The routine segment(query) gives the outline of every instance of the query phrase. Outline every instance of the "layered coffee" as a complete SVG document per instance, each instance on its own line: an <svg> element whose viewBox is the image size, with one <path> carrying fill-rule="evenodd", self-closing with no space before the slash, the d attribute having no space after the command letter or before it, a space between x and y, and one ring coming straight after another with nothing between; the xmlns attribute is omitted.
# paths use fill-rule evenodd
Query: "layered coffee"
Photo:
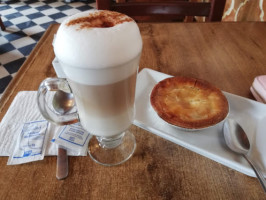
<svg viewBox="0 0 266 200"><path fill-rule="evenodd" d="M76 81L69 79L68 80L72 89L74 94L81 123L84 128L91 133L100 136L106 136L115 135L124 131L132 124L134 115L134 108L135 90L136 84L137 68L135 72L124 79L113 83L96 85L93 84L91 85L82 84ZM138 66L138 58L131 60L133 66Z"/></svg>
<svg viewBox="0 0 266 200"><path fill-rule="evenodd" d="M55 54L66 75L74 94L81 125L88 131L97 136L110 136L119 134L128 128L132 122L134 117L134 103L136 78L142 46L142 42L139 30L137 24L129 17L119 13L108 11L97 11L93 10L77 14L67 19L61 24L54 41L54 48Z"/></svg>

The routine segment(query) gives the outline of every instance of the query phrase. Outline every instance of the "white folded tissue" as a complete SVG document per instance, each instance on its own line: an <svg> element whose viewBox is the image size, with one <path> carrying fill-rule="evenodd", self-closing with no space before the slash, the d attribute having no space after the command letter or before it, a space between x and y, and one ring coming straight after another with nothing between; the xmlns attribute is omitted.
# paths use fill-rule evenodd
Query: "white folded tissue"
<svg viewBox="0 0 266 200"><path fill-rule="evenodd" d="M10 156L8 164L19 164L36 160L41 160L45 156L52 156L57 155L59 144L67 148L68 155L73 156L87 156L87 144L90 137L90 134L83 130L78 123L74 125L66 126L58 126L45 120L38 109L37 100L37 91L22 91L17 94L0 124L0 156ZM12 160L11 157L20 157L20 161ZM51 94L49 98L53 97Z"/></svg>

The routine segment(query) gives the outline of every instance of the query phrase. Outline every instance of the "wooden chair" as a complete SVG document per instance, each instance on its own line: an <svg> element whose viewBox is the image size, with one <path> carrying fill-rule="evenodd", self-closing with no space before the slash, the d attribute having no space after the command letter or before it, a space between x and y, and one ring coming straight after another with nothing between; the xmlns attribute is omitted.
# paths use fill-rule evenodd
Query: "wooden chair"
<svg viewBox="0 0 266 200"><path fill-rule="evenodd" d="M0 18L0 26L3 31L6 29L4 24L1 18L1 15Z"/></svg>
<svg viewBox="0 0 266 200"><path fill-rule="evenodd" d="M97 9L102 10L110 10L115 11L126 14L131 17L138 21L144 21L147 19L150 21L178 21L182 20L186 17L187 21L193 21L194 16L201 16L206 17L205 21L221 21L223 13L226 0L210 0L210 2L199 2L196 0L156 0L109 0L96 0Z"/></svg>

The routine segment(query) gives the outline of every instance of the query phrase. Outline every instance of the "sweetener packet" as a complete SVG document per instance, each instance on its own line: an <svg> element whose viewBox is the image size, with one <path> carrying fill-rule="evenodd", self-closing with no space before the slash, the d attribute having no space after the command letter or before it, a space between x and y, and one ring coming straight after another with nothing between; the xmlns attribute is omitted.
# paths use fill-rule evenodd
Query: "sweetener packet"
<svg viewBox="0 0 266 200"><path fill-rule="evenodd" d="M90 135L87 131L83 129L80 123L74 123L76 124L67 125L60 128L57 134L56 133L54 137L51 141L67 149L75 151L78 155L82 155L83 156L87 155L88 146L89 138L90 140Z"/></svg>
<svg viewBox="0 0 266 200"><path fill-rule="evenodd" d="M7 165L13 165L26 163L44 159L45 151L47 143L48 137L47 129L48 129L49 122L45 120L40 120L42 121L33 121L25 123L18 129L17 134L17 139L15 142L13 151L8 160Z"/></svg>

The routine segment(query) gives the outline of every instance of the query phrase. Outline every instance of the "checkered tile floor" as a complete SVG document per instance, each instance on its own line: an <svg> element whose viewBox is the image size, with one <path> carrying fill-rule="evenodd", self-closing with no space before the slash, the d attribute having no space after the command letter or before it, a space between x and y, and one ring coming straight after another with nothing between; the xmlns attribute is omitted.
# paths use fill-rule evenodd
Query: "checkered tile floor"
<svg viewBox="0 0 266 200"><path fill-rule="evenodd" d="M20 1L16 0L8 1L0 1L0 13L2 20L6 27L5 31L0 30L0 98L5 89L32 50L45 31L51 23L61 23L67 16L83 11L95 8L95 0L79 1L67 0L68 4L62 0L61 1L51 0L25 0Z"/></svg>

